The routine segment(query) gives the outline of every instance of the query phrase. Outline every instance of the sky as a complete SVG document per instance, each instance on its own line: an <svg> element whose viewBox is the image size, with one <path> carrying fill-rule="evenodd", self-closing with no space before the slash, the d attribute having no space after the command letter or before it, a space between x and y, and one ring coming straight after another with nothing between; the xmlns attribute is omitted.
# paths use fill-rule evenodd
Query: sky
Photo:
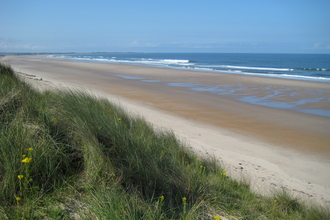
<svg viewBox="0 0 330 220"><path fill-rule="evenodd" d="M0 52L144 52L203 52L238 53L330 53L330 0L188 0L115 0L21 0L0 0Z"/></svg>

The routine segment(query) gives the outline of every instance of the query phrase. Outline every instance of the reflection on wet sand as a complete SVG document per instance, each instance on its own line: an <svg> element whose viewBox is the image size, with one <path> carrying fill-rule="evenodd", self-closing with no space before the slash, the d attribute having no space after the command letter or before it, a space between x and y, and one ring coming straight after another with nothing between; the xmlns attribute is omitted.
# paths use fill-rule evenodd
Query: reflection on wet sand
<svg viewBox="0 0 330 220"><path fill-rule="evenodd" d="M247 85L242 83L234 84L210 85L197 82L166 82L164 85L176 87L185 87L193 91L207 92L219 95L226 95L226 97L239 101L251 104L294 111L322 116L330 117L330 91L322 89L310 89L294 88L283 86L273 86ZM142 82L163 82L160 80L156 79L125 75L113 75L125 79L138 80Z"/></svg>

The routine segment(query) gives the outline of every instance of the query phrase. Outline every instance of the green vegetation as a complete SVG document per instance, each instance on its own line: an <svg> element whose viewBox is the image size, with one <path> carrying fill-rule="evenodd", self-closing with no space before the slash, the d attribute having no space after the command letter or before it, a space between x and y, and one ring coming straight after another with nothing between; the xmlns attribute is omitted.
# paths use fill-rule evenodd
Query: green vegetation
<svg viewBox="0 0 330 220"><path fill-rule="evenodd" d="M107 101L83 92L73 91L54 91L38 92L18 78L10 67L1 64L0 69L0 219L151 219L315 219L330 219L329 211L314 207L305 206L284 193L269 197L262 197L250 191L249 185L232 180L214 159L200 159L177 140L171 132L156 131L141 118L129 116L120 108Z"/></svg>

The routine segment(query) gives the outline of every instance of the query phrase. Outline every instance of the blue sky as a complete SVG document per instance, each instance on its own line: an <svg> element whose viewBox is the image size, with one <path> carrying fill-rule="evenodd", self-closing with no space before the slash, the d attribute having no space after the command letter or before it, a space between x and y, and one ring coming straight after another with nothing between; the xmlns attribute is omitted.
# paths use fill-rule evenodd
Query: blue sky
<svg viewBox="0 0 330 220"><path fill-rule="evenodd" d="M325 0L189 0L141 0L137 1L121 0L114 1L110 0L46 0L0 0L0 52L95 52L99 51L138 52L207 52L262 53L330 53L330 0Z"/></svg>

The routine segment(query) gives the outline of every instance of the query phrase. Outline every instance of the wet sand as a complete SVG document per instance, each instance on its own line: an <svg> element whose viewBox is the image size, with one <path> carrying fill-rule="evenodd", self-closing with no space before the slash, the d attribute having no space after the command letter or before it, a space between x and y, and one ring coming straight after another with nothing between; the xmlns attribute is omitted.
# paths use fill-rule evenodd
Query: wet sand
<svg viewBox="0 0 330 220"><path fill-rule="evenodd" d="M47 86L59 86L66 84L82 86L92 91L107 96L125 106L130 111L138 113L157 126L173 130L179 138L190 144L193 149L205 156L214 156L219 159L235 178L246 177L251 181L252 187L256 190L263 188L262 193L285 188L307 201L315 201L330 205L330 173L328 169L330 164L330 117L307 114L289 110L251 104L239 101L233 97L249 98L251 93L277 101L290 103L302 98L313 98L314 91L322 91L323 99L312 104L308 103L305 107L312 109L329 110L330 105L327 100L330 89L330 84L295 80L263 78L259 77L170 69L165 69L153 67L116 64L75 62L34 56L22 56L18 57L6 57L2 59L12 66L17 72L34 75L33 80ZM283 94L277 97L272 95L279 88ZM292 91L297 95L291 96Z"/></svg>

